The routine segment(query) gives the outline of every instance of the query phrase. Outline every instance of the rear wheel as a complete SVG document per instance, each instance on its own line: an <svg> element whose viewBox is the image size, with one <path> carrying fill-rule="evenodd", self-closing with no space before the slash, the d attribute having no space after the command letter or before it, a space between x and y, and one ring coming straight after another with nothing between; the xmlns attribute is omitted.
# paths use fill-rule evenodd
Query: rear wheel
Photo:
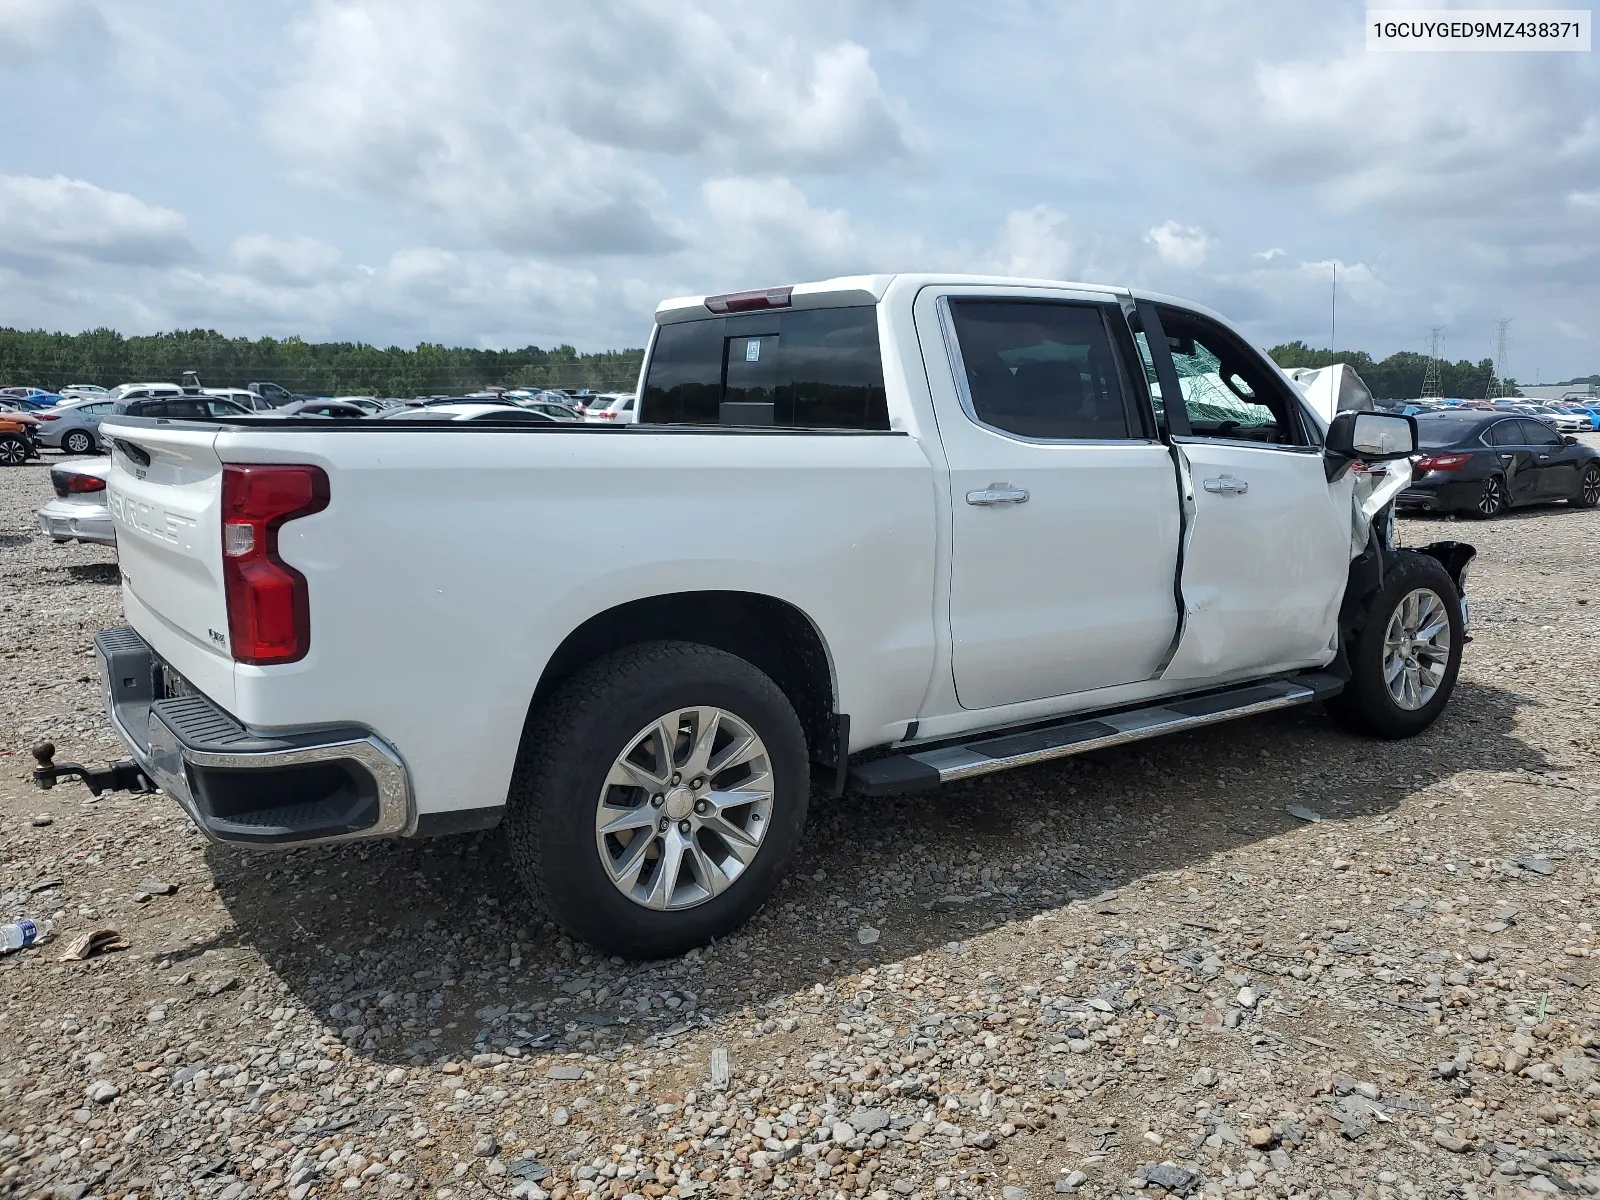
<svg viewBox="0 0 1600 1200"><path fill-rule="evenodd" d="M1343 692L1326 703L1330 715L1348 730L1387 739L1415 736L1430 726L1449 702L1459 670L1463 639L1460 597L1449 573L1436 559L1412 552L1401 552L1393 569L1388 573L1349 655L1352 677Z"/></svg>
<svg viewBox="0 0 1600 1200"><path fill-rule="evenodd" d="M675 955L735 930L766 901L790 863L803 830L809 791L809 768L803 731L788 699L768 677L738 656L689 642L656 642L630 647L597 660L566 681L526 724L508 801L507 832L518 876L568 932L603 951L637 958Z"/></svg>
<svg viewBox="0 0 1600 1200"><path fill-rule="evenodd" d="M1580 480L1579 490L1569 501L1573 506L1581 508L1593 508L1600 504L1600 463L1591 462L1584 470Z"/></svg>
<svg viewBox="0 0 1600 1200"><path fill-rule="evenodd" d="M28 448L26 443L20 435L12 434L0 434L0 465L13 466L18 466L23 464L28 456Z"/></svg>
<svg viewBox="0 0 1600 1200"><path fill-rule="evenodd" d="M1495 474L1484 482L1483 489L1472 511L1473 515L1485 519L1491 518L1499 514L1509 507L1509 496L1504 478Z"/></svg>
<svg viewBox="0 0 1600 1200"><path fill-rule="evenodd" d="M77 430L69 432L63 439L62 448L66 453L74 455L85 455L93 452L95 446L94 439L86 431Z"/></svg>

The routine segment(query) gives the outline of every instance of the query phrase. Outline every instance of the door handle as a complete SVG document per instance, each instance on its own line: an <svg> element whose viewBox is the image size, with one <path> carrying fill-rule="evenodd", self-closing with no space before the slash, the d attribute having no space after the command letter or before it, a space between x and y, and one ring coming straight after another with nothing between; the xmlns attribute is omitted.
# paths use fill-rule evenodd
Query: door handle
<svg viewBox="0 0 1600 1200"><path fill-rule="evenodd" d="M976 506L995 506L1021 504L1029 500L1029 493L1026 489L1013 487L1004 483L994 483L985 489L968 492L965 498L968 504Z"/></svg>
<svg viewBox="0 0 1600 1200"><path fill-rule="evenodd" d="M1218 494L1243 494L1248 492L1249 486L1248 482L1237 478L1230 474L1225 474L1217 478L1203 479L1203 486L1206 491Z"/></svg>
<svg viewBox="0 0 1600 1200"><path fill-rule="evenodd" d="M1541 461L1547 461L1551 458L1551 454L1539 454L1537 458Z"/></svg>

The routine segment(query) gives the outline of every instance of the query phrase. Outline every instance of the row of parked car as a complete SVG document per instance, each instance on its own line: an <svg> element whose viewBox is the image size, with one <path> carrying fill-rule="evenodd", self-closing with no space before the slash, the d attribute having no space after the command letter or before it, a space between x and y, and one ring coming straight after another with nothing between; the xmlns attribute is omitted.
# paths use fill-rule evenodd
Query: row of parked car
<svg viewBox="0 0 1600 1200"><path fill-rule="evenodd" d="M1447 400L1442 401L1378 402L1379 409L1413 415L1435 412L1480 411L1513 413L1542 420L1561 433L1571 433L1600 431L1600 397L1555 404L1545 404L1513 399L1493 401Z"/></svg>
<svg viewBox="0 0 1600 1200"><path fill-rule="evenodd" d="M183 385L163 383L124 384L110 390L86 386L63 389L59 394L19 388L0 391L0 465L16 465L37 454L39 445L82 456L100 450L100 421L112 413L183 420L223 420L248 416L291 417L338 420L365 419L550 422L633 423L637 417L635 394L490 389L461 396L437 396L406 399L359 396L313 397L293 393L275 383L252 383L243 388L202 388L195 379Z"/></svg>

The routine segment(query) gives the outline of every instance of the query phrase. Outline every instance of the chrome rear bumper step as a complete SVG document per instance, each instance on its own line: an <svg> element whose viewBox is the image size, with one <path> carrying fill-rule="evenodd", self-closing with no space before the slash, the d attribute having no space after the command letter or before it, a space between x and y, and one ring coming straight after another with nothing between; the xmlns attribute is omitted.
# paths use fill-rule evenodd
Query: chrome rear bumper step
<svg viewBox="0 0 1600 1200"><path fill-rule="evenodd" d="M931 788L944 783L1120 745L1229 720L1311 703L1338 694L1345 682L1335 675L1318 672L1167 701L1149 707L1078 716L1067 722L1022 731L990 734L969 742L936 747L873 760L851 767L846 790L872 796L903 794Z"/></svg>

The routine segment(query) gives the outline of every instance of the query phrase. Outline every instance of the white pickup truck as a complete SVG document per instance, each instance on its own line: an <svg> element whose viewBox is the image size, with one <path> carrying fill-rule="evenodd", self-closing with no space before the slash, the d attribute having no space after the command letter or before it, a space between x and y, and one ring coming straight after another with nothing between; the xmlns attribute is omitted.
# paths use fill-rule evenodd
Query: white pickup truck
<svg viewBox="0 0 1600 1200"><path fill-rule="evenodd" d="M158 784L215 840L257 846L432 835L505 825L517 870L568 931L604 950L638 957L672 954L734 929L764 902L794 855L812 793L886 795L1317 700L1344 726L1381 737L1411 736L1434 722L1451 694L1466 636L1463 582L1472 549L1457 542L1396 550L1389 501L1405 482L1416 433L1411 419L1362 410L1322 420L1283 374L1214 312L1120 287L980 277L905 275L860 277L661 304L640 379L638 425L349 422L237 419L221 424L118 417L105 423L127 626L99 636L111 718L135 755L114 778Z"/></svg>

